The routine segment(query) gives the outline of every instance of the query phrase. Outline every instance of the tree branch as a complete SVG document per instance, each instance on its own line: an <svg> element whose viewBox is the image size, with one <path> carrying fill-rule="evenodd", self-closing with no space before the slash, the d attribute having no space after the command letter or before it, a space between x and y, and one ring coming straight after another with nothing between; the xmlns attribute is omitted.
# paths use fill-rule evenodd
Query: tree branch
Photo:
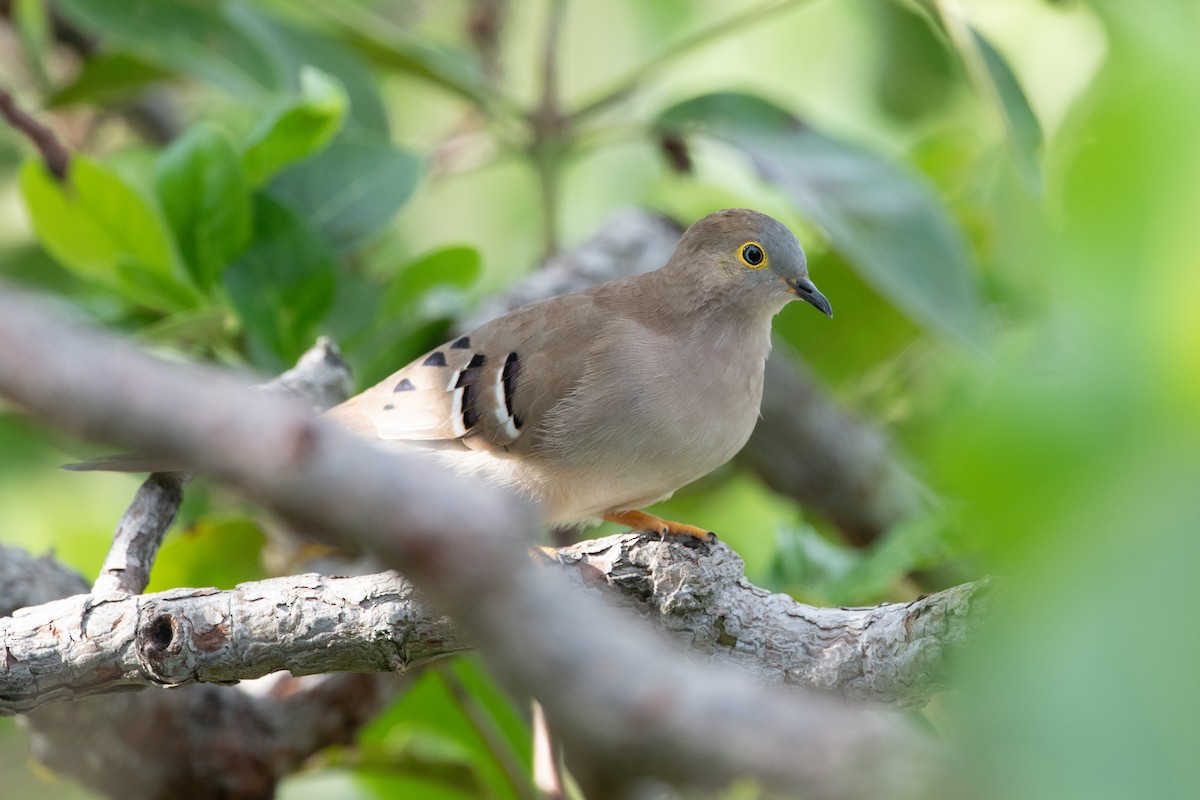
<svg viewBox="0 0 1200 800"><path fill-rule="evenodd" d="M574 760L574 772L593 791L631 790L644 775L686 784L717 785L749 773L786 790L823 798L854 797L875 791L901 798L922 791L932 774L931 744L896 717L850 708L807 693L768 691L734 670L711 664L698 670L654 635L580 592L567 590L560 574L531 566L524 549L534 522L530 510L513 496L436 469L423 459L370 446L286 403L246 391L221 374L159 362L101 334L83 331L40 310L27 294L7 289L0 293L0 391L62 429L173 460L235 488L324 539L364 545L404 572L479 648L501 681L516 692L538 696Z"/></svg>
<svg viewBox="0 0 1200 800"><path fill-rule="evenodd" d="M182 589L140 596L78 595L18 611L12 618L0 620L0 649L7 663L0 665L0 714L24 713L51 701L73 699L135 686L231 683L285 669L298 676L343 671L370 672L400 672L439 657L468 649L464 639L415 595L411 586L390 572L371 576L332 578L310 575L264 580L223 592L212 589Z"/></svg>
<svg viewBox="0 0 1200 800"><path fill-rule="evenodd" d="M22 610L0 622L0 714L22 713L50 702L137 686L231 683L283 670L299 675L346 671L403 671L470 648L466 638L444 617L438 614L397 574L350 577L295 576L245 584L233 590L181 589L137 597L80 595ZM942 683L944 655L962 642L987 584L970 584L912 602L861 609L823 609L805 605L746 583L741 559L723 544L707 550L644 533L617 535L561 549L557 561L584 585L601 586L712 661L739 666L763 683L803 685L853 699L899 706L922 705Z"/></svg>
<svg viewBox="0 0 1200 800"><path fill-rule="evenodd" d="M66 179L70 156L68 151L51 129L43 125L18 107L14 98L6 89L0 87L0 115L16 130L27 138L40 153L48 171L60 182Z"/></svg>

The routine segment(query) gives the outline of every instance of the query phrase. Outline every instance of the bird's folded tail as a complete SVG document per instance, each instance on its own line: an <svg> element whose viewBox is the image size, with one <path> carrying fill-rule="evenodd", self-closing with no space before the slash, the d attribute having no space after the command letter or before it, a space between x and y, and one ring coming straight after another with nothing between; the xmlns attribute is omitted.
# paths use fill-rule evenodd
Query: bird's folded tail
<svg viewBox="0 0 1200 800"><path fill-rule="evenodd" d="M118 454L75 463L65 464L61 468L72 471L152 472L171 472L180 471L179 467L156 457L133 454Z"/></svg>

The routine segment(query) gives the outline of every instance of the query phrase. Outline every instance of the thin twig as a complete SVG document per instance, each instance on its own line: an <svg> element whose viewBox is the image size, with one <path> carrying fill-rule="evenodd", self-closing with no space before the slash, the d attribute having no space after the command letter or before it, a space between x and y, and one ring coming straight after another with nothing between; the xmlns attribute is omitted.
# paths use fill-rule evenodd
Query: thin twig
<svg viewBox="0 0 1200 800"><path fill-rule="evenodd" d="M5 88L0 88L0 113L14 129L21 133L37 148L49 172L59 181L66 181L70 157L70 153L51 129L43 125L18 107L12 95Z"/></svg>
<svg viewBox="0 0 1200 800"><path fill-rule="evenodd" d="M658 55L617 80L595 98L572 113L569 118L571 122L578 123L624 98L633 91L651 74L693 51L737 30L756 23L805 3L810 0L774 0L701 29L682 39Z"/></svg>
<svg viewBox="0 0 1200 800"><path fill-rule="evenodd" d="M558 51L566 0L552 0L547 14L542 53L542 89L539 104L529 117L532 130L531 152L538 174L543 209L544 259L553 256L558 250L558 209L562 159L568 128L559 102L558 81Z"/></svg>
<svg viewBox="0 0 1200 800"><path fill-rule="evenodd" d="M112 593L127 594L140 594L148 585L150 572L164 537L174 522L183 499L182 486L190 477L183 473L173 472L153 472L138 489L133 500L119 522L111 546L92 591L99 596Z"/></svg>

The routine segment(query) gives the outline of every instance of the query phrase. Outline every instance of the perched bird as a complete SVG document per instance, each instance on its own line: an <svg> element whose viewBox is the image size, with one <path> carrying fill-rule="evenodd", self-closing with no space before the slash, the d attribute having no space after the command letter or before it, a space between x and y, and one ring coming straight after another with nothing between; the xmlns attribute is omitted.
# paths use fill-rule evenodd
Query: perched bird
<svg viewBox="0 0 1200 800"><path fill-rule="evenodd" d="M669 261L659 269L525 306L432 350L373 387L325 413L327 417L363 438L396 446L421 448L457 471L514 489L538 504L548 524L562 524L603 519L635 528L712 539L710 532L640 511L728 461L748 440L759 413L772 318L788 302L799 297L831 317L831 305L808 278L805 254L793 234L773 218L747 209L728 209L706 216L685 232Z"/></svg>

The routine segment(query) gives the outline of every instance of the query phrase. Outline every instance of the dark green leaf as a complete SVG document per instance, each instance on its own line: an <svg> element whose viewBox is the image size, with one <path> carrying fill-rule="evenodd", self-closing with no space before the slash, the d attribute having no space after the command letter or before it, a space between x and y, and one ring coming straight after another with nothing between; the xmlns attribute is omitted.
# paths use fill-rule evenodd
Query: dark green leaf
<svg viewBox="0 0 1200 800"><path fill-rule="evenodd" d="M764 179L779 186L801 212L824 230L832 246L878 291L920 324L977 347L984 340L982 314L969 251L963 235L923 180L861 147L821 134L787 112L761 98L737 93L717 93L688 100L659 115L658 130L673 133L695 130L724 139L745 153Z"/></svg>
<svg viewBox="0 0 1200 800"><path fill-rule="evenodd" d="M179 0L60 0L55 6L70 20L86 30L103 37L109 45L128 52L148 62L204 80L244 99L261 100L264 94L280 89L280 67L257 41L240 30L224 16L221 5L186 2Z"/></svg>
<svg viewBox="0 0 1200 800"><path fill-rule="evenodd" d="M364 133L348 134L337 139L321 153L282 172L271 184L269 193L301 214L312 228L320 231L337 251L344 252L354 249L387 224L413 193L420 173L420 159L372 135Z"/></svg>
<svg viewBox="0 0 1200 800"><path fill-rule="evenodd" d="M170 71L126 53L117 52L96 55L85 60L79 73L71 83L55 92L49 99L48 107L58 107L79 103L105 103L124 98L152 83L162 80L174 74Z"/></svg>
<svg viewBox="0 0 1200 800"><path fill-rule="evenodd" d="M156 187L160 202L173 231L178 249L194 282L204 290L212 286L226 265L248 242L251 225L251 205L250 192L240 156L227 136L215 126L202 124L190 129L172 143L159 157L156 172Z"/></svg>
<svg viewBox="0 0 1200 800"><path fill-rule="evenodd" d="M243 3L229 3L227 14L230 21L269 49L281 66L285 89L295 92L300 89L300 76L305 66L312 66L334 77L343 85L350 100L348 123L352 121L364 129L386 136L389 130L387 113L379 93L377 80L368 63L355 52L334 39L288 25L260 8Z"/></svg>
<svg viewBox="0 0 1200 800"><path fill-rule="evenodd" d="M372 302L357 302L359 313L375 308L374 315L365 328L361 323L355 327L353 339L347 339L348 353L357 379L368 385L394 371L397 364L402 364L445 338L449 322L466 308L466 290L478 278L481 263L478 251L466 246L452 246L431 252L406 265L392 280L383 295L375 285L376 296ZM351 319L352 308L345 308L340 315L343 321Z"/></svg>
<svg viewBox="0 0 1200 800"><path fill-rule="evenodd" d="M328 145L341 128L345 117L348 100L345 91L336 80L314 68L305 68L301 74L301 88L299 96L280 105L252 132L244 155L247 174L252 185L259 187L285 167L310 155Z"/></svg>
<svg viewBox="0 0 1200 800"><path fill-rule="evenodd" d="M243 324L253 356L264 367L279 367L292 362L310 345L315 326L330 308L335 287L334 261L325 244L291 210L262 194L255 197L253 238L251 244L224 272L223 279L233 305Z"/></svg>
<svg viewBox="0 0 1200 800"><path fill-rule="evenodd" d="M39 240L65 267L82 276L114 288L131 300L156 308L182 308L195 305L199 299L182 281L182 269L178 268L167 226L154 208L116 173L80 156L71 160L67 184L61 184L48 174L41 161L27 161L20 173L20 188Z"/></svg>
<svg viewBox="0 0 1200 800"><path fill-rule="evenodd" d="M892 0L881 0L872 6L871 21L877 32L879 47L873 61L875 91L883 108L893 116L905 121L915 120L941 109L951 97L958 81L953 54L929 17L920 7Z"/></svg>
<svg viewBox="0 0 1200 800"><path fill-rule="evenodd" d="M848 572L838 578L828 590L833 602L841 604L851 603L860 604L884 599L886 590L900 577L910 572L946 562L951 555L947 540L949 528L945 514L938 513L906 520L887 531L853 566Z"/></svg>

